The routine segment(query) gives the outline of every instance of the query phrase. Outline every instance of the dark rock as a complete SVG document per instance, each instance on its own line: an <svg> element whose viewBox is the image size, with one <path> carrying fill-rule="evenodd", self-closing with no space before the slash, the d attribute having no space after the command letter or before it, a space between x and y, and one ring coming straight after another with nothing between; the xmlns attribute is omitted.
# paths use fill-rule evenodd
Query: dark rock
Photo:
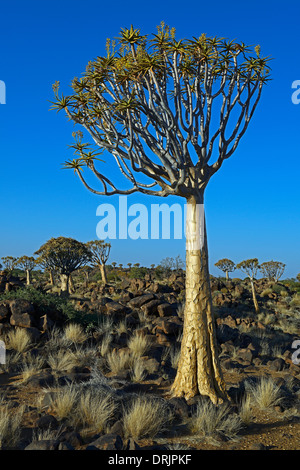
<svg viewBox="0 0 300 470"><path fill-rule="evenodd" d="M50 372L46 371L43 371L39 373L34 375L29 378L27 383L33 386L38 387L43 387L52 386L54 383L54 377Z"/></svg>
<svg viewBox="0 0 300 470"><path fill-rule="evenodd" d="M25 448L24 450L42 450L46 451L53 450L57 450L58 448L59 442L56 440L41 440L37 441L34 441L26 447Z"/></svg>
<svg viewBox="0 0 300 470"><path fill-rule="evenodd" d="M155 297L154 294L150 293L148 294L146 294L138 296L130 300L130 302L128 303L130 307L135 308L139 308L143 305L152 300L156 298Z"/></svg>
<svg viewBox="0 0 300 470"><path fill-rule="evenodd" d="M87 450L123 450L123 441L120 435L116 434L107 434L105 435L100 437L94 441L89 444L86 449Z"/></svg>
<svg viewBox="0 0 300 470"><path fill-rule="evenodd" d="M105 305L107 315L116 315L125 313L126 307L123 305L117 302L111 301L113 302L110 302Z"/></svg>
<svg viewBox="0 0 300 470"><path fill-rule="evenodd" d="M0 305L0 321L6 321L8 319L10 312L10 310L8 306L5 302L2 302Z"/></svg>
<svg viewBox="0 0 300 470"><path fill-rule="evenodd" d="M38 419L38 420L36 424L37 427L44 430L49 429L57 429L59 424L57 420L53 415L47 414L42 416Z"/></svg>
<svg viewBox="0 0 300 470"><path fill-rule="evenodd" d="M270 370L277 371L281 371L285 369L287 367L285 361L281 358L275 358L277 359L268 362L267 364L270 369Z"/></svg>
<svg viewBox="0 0 300 470"><path fill-rule="evenodd" d="M34 308L33 304L26 300L22 299L14 299L16 300L12 300L9 302L10 308L12 315L19 315L24 313L33 314L34 314Z"/></svg>
<svg viewBox="0 0 300 470"><path fill-rule="evenodd" d="M10 320L11 325L20 327L27 328L34 327L35 325L34 318L28 313L15 313L11 315Z"/></svg>
<svg viewBox="0 0 300 470"><path fill-rule="evenodd" d="M174 397L167 402L172 406L172 407L176 415L183 419L188 418L189 414L189 407L185 399L184 398Z"/></svg>
<svg viewBox="0 0 300 470"><path fill-rule="evenodd" d="M157 299L152 299L154 300L151 300L145 304L141 306L141 308L147 316L148 315L156 315L158 311L158 308L161 304L161 300Z"/></svg>
<svg viewBox="0 0 300 470"><path fill-rule="evenodd" d="M117 420L110 429L110 433L112 434L116 434L123 438L124 436L124 432L123 425L121 420Z"/></svg>
<svg viewBox="0 0 300 470"><path fill-rule="evenodd" d="M242 360L244 362L251 363L253 359L253 354L251 350L252 349L246 348L240 348L237 354L237 358L238 360Z"/></svg>
<svg viewBox="0 0 300 470"><path fill-rule="evenodd" d="M158 306L157 310L160 317L171 316L175 314L177 305L175 305L168 303L162 303L162 304Z"/></svg>
<svg viewBox="0 0 300 470"><path fill-rule="evenodd" d="M58 449L56 450L67 450L71 451L75 450L70 443L66 442L60 442L58 446Z"/></svg>
<svg viewBox="0 0 300 470"><path fill-rule="evenodd" d="M80 434L75 431L66 431L61 435L59 440L60 440L61 443L66 443L74 448L77 448L81 446L84 442Z"/></svg>

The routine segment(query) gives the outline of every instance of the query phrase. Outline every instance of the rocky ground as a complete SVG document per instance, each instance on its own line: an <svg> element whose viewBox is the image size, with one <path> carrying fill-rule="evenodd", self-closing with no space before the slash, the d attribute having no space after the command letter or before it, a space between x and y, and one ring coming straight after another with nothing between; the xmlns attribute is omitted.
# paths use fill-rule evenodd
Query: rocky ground
<svg viewBox="0 0 300 470"><path fill-rule="evenodd" d="M293 361L293 342L299 340L300 306L300 282L287 281L271 284L265 280L256 280L256 286L261 313L256 314L253 307L250 285L247 280L233 279L227 282L219 277L211 279L221 363L232 404L215 407L200 396L189 400L170 398L169 392L176 373L183 325L184 273L180 271L157 280L154 270L149 270L139 278L132 278L127 270L119 270L105 287L94 278L87 286L79 275L74 277L74 290L69 300L60 300L56 288L50 287L42 277L35 280L32 288L22 285L22 276L7 278L4 273L0 274L0 338L6 345L6 363L0 366L0 445L2 449L38 450L81 450L162 449L175 450L194 449L231 450L298 450L300 446L300 366Z"/></svg>

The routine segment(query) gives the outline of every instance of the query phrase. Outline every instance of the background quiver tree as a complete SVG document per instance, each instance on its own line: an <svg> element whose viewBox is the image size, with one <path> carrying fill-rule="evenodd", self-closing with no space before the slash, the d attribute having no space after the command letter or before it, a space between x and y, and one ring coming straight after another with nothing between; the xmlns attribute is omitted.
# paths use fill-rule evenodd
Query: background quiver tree
<svg viewBox="0 0 300 470"><path fill-rule="evenodd" d="M227 259L226 258L218 261L215 265L217 267L225 273L227 282L229 279L229 272L233 272L236 268L235 263L229 259Z"/></svg>
<svg viewBox="0 0 300 470"><path fill-rule="evenodd" d="M186 233L198 232L186 242L186 296L183 337L177 373L172 389L172 395L190 398L198 394L208 395L215 404L228 398L218 357L208 265L207 236L204 219L198 209L204 205L204 192L210 179L221 167L224 161L234 153L252 118L269 75L268 58L262 57L259 45L253 49L240 42L203 35L189 39L177 39L175 29L161 23L156 34L149 37L141 34L139 29L123 28L115 41L107 41L106 54L89 62L83 77L72 80L72 95L66 96L59 92L59 81L53 84L55 98L52 109L65 111L69 119L79 126L81 130L73 133L75 158L66 162L65 167L73 170L87 189L97 195L131 194L136 192L156 196L179 195L187 200ZM93 143L83 141L83 131L88 133ZM83 168L90 170L94 183L88 183L89 172L83 173ZM98 158L99 153L106 159L104 165ZM121 177L113 181L118 170Z"/></svg>
<svg viewBox="0 0 300 470"><path fill-rule="evenodd" d="M12 256L7 256L1 258L5 270L6 270L8 275L11 275L14 269L17 265L18 259Z"/></svg>
<svg viewBox="0 0 300 470"><path fill-rule="evenodd" d="M259 263L257 258L252 258L254 259L250 259L242 261L236 265L236 269L238 269L245 273L248 277L249 277L251 286L253 301L256 313L259 313L260 311L256 295L255 287L254 282L256 276L259 269L260 268Z"/></svg>
<svg viewBox="0 0 300 470"><path fill-rule="evenodd" d="M105 266L108 260L111 248L111 244L107 243L102 240L93 240L95 241L90 241L86 243L87 248L90 253L90 262L94 267L98 267L100 270L103 284L107 284L106 266Z"/></svg>
<svg viewBox="0 0 300 470"><path fill-rule="evenodd" d="M277 283L282 275L283 275L285 268L286 265L284 263L275 261L271 261L265 262L260 265L260 271L264 277L265 277L270 281L274 281L272 282Z"/></svg>
<svg viewBox="0 0 300 470"><path fill-rule="evenodd" d="M39 264L46 263L48 269L53 269L60 275L61 285L61 296L69 296L69 280L70 276L73 272L87 263L90 259L90 253L85 244L72 238L59 237L57 238L52 238L40 247L35 254L38 256L37 261Z"/></svg>
<svg viewBox="0 0 300 470"><path fill-rule="evenodd" d="M24 255L17 259L17 266L24 270L26 274L26 283L27 285L31 285L31 273L36 266L37 264L35 258Z"/></svg>

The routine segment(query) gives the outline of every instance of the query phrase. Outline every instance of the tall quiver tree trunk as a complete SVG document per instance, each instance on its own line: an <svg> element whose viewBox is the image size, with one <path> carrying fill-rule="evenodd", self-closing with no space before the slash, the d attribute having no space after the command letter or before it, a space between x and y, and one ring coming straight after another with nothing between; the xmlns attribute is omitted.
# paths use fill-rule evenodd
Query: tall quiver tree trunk
<svg viewBox="0 0 300 470"><path fill-rule="evenodd" d="M188 199L186 222L186 299L184 315L184 325L180 359L176 377L172 387L172 396L183 396L188 399L198 394L208 396L216 404L228 399L218 357L215 324L212 308L212 300L209 275L207 240L203 200L203 192Z"/></svg>
<svg viewBox="0 0 300 470"><path fill-rule="evenodd" d="M252 279L250 279L252 294L253 300L255 311L258 315L260 313L260 309L258 303L256 293L254 282L254 280Z"/></svg>
<svg viewBox="0 0 300 470"><path fill-rule="evenodd" d="M26 271L26 284L27 286L31 285L31 272L28 268Z"/></svg>
<svg viewBox="0 0 300 470"><path fill-rule="evenodd" d="M100 270L103 284L107 285L107 280L106 269L105 264L101 264L100 266Z"/></svg>
<svg viewBox="0 0 300 470"><path fill-rule="evenodd" d="M61 297L68 297L69 295L69 276L66 274L61 274L60 277L61 282L60 293Z"/></svg>

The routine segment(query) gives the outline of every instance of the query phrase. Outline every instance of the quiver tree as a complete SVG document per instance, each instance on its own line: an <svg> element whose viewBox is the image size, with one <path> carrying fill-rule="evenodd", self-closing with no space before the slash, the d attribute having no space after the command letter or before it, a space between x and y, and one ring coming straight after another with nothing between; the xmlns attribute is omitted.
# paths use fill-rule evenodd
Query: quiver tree
<svg viewBox="0 0 300 470"><path fill-rule="evenodd" d="M31 273L36 266L36 261L34 257L29 257L25 255L21 257L20 257L17 262L17 266L24 270L26 274L26 284L29 285L31 284Z"/></svg>
<svg viewBox="0 0 300 470"><path fill-rule="evenodd" d="M260 270L263 276L267 278L270 281L274 281L272 282L277 283L282 275L285 269L285 264L281 262L277 262L272 260L272 261L265 262L260 265Z"/></svg>
<svg viewBox="0 0 300 470"><path fill-rule="evenodd" d="M256 276L259 269L260 268L259 263L257 258L245 260L236 265L236 269L240 270L246 274L250 280L251 287L253 300L254 305L256 313L259 313L260 311L256 295L255 287L254 282Z"/></svg>
<svg viewBox="0 0 300 470"><path fill-rule="evenodd" d="M85 243L87 247L90 252L90 261L93 266L99 268L101 273L102 280L104 284L107 284L106 266L105 266L110 254L111 244L105 242L101 240L96 240Z"/></svg>
<svg viewBox="0 0 300 470"><path fill-rule="evenodd" d="M69 296L69 282L70 276L73 272L87 263L90 259L90 253L85 244L78 241L72 238L59 237L57 238L52 238L39 248L35 254L38 256L37 263L41 264L42 263L46 264L48 269L55 270L60 275L61 285L61 296Z"/></svg>
<svg viewBox="0 0 300 470"><path fill-rule="evenodd" d="M175 31L162 24L151 38L140 34L139 29L122 29L117 41L107 42L107 55L91 60L81 79L75 78L72 83L73 92L68 97L59 92L59 81L53 85L55 96L52 109L65 110L68 117L92 138L92 143L83 141L84 134L80 131L73 133L75 158L65 163L65 168L73 169L87 189L97 195L131 194L136 192L157 196L182 196L187 202L186 234L188 233L186 251L186 298L181 356L172 390L174 396L192 397L199 393L210 397L214 403L228 398L218 358L208 266L207 238L203 213L204 193L210 179L234 152L246 130L257 106L269 73L268 59L261 57L259 45L253 51L244 44L219 38L210 38L203 34L190 40L176 40ZM113 180L113 176L118 168L125 184ZM90 170L93 179L89 182L89 172L83 172L84 167ZM101 152L106 164L97 158Z"/></svg>
<svg viewBox="0 0 300 470"><path fill-rule="evenodd" d="M87 288L89 284L90 276L91 270L92 272L92 267L88 265L84 265L80 270L80 272L84 275L85 281L85 287Z"/></svg>
<svg viewBox="0 0 300 470"><path fill-rule="evenodd" d="M17 258L11 256L1 257L2 263L3 261L4 269L9 273L7 274L11 274L15 267L17 266L18 260Z"/></svg>
<svg viewBox="0 0 300 470"><path fill-rule="evenodd" d="M229 272L233 272L236 268L235 264L234 262L230 260L225 258L218 261L215 265L217 267L225 273L227 282L229 279Z"/></svg>

